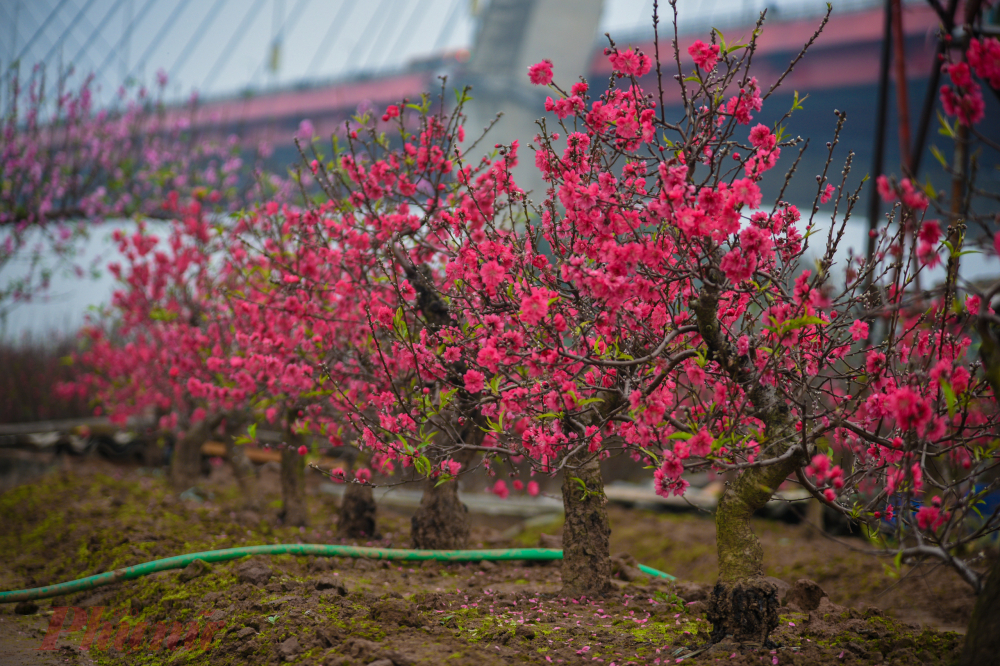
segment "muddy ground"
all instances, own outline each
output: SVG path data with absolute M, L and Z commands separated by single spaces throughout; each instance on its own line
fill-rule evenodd
M 705 597 L 716 573 L 714 531 L 710 516 L 653 512 L 611 507 L 612 553 L 620 556 L 614 594 L 599 600 L 561 598 L 558 563 L 411 564 L 334 558 L 262 557 L 172 571 L 31 605 L 0 605 L 0 664 L 298 664 L 404 666 L 415 664 L 668 664 L 681 659 L 695 663 L 762 664 L 951 664 L 960 650 L 974 599 L 962 582 L 945 568 L 904 563 L 900 570 L 863 552 L 869 544 L 859 537 L 827 538 L 808 526 L 761 520 L 754 525 L 766 551 L 767 572 L 787 587 L 802 578 L 820 586 L 795 585 L 771 647 L 738 647 L 724 642 L 705 650 L 709 626 L 703 617 Z M 202 498 L 190 492 L 182 499 L 168 490 L 159 471 L 86 462 L 0 494 L 0 588 L 7 590 L 46 585 L 182 553 L 265 543 L 336 543 L 336 500 L 313 489 L 309 498 L 312 521 L 310 528 L 280 527 L 276 517 L 280 503 L 273 480 L 262 478 L 266 509 L 248 512 L 223 468 L 202 485 Z M 558 534 L 559 524 L 537 526 L 510 539 L 509 524 L 473 516 L 473 547 L 537 546 L 542 533 Z M 407 547 L 408 515 L 383 509 L 379 516 L 380 539 L 359 545 Z M 630 558 L 678 576 L 677 584 L 635 575 Z

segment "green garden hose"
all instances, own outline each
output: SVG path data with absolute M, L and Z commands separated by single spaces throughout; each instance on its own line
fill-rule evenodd
M 0 592 L 0 604 L 41 599 L 83 591 L 168 570 L 182 568 L 199 559 L 207 563 L 224 561 L 254 555 L 285 555 L 334 557 L 361 557 L 375 559 L 421 561 L 430 560 L 453 562 L 512 560 L 561 560 L 564 552 L 559 549 L 529 548 L 472 550 L 418 550 L 315 544 L 275 544 L 207 551 L 161 559 L 54 585 L 15 591 Z M 674 580 L 673 576 L 641 564 L 637 567 L 648 575 Z

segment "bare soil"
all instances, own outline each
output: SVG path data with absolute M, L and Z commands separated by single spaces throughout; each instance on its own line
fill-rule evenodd
M 869 544 L 856 536 L 832 540 L 808 527 L 761 520 L 754 524 L 766 550 L 767 573 L 787 585 L 805 577 L 819 584 L 817 608 L 783 607 L 773 646 L 738 646 L 724 641 L 707 649 L 709 626 L 702 615 L 715 573 L 714 529 L 710 515 L 657 513 L 612 507 L 609 514 L 616 576 L 611 593 L 602 599 L 560 597 L 560 563 L 409 564 L 359 559 L 282 557 L 255 558 L 167 572 L 66 597 L 39 601 L 34 614 L 18 615 L 11 604 L 0 606 L 0 664 L 296 664 L 406 666 L 413 664 L 665 664 L 683 661 L 735 664 L 951 664 L 957 658 L 974 599 L 958 578 L 942 567 L 905 563 L 899 568 L 862 552 Z M 183 553 L 265 543 L 337 543 L 337 506 L 311 484 L 307 499 L 311 524 L 303 529 L 279 525 L 278 479 L 261 476 L 262 510 L 245 510 L 232 479 L 221 469 L 184 500 L 170 491 L 163 477 L 149 470 L 85 463 L 70 471 L 56 472 L 0 495 L 0 588 L 9 590 L 50 584 Z M 526 530 L 512 541 L 504 540 L 497 520 L 472 516 L 470 547 L 536 546 L 543 533 L 559 534 L 558 524 Z M 360 544 L 408 547 L 409 514 L 379 509 L 379 540 Z M 84 651 L 88 630 L 69 632 L 78 612 L 92 613 L 103 607 L 101 622 Z M 67 612 L 55 650 L 38 650 L 62 606 L 88 609 Z M 631 566 L 636 561 L 677 575 L 678 583 L 650 579 Z

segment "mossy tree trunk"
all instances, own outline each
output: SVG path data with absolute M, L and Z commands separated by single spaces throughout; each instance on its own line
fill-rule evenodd
M 959 661 L 959 666 L 970 666 L 995 663 L 1000 659 L 1000 558 L 998 556 L 978 596 L 969 625 L 963 652 Z M 981 338 L 980 354 L 985 378 L 990 385 L 995 396 L 1000 396 L 1000 328 L 982 317 L 977 322 L 977 328 Z
M 993 664 L 1000 660 L 1000 556 L 995 561 L 983 588 L 978 596 L 968 628 L 959 666 L 979 666 L 985 664 Z
M 728 482 L 717 506 L 716 521 L 719 578 L 709 601 L 708 618 L 713 624 L 712 641 L 716 642 L 730 635 L 737 641 L 767 644 L 769 635 L 778 625 L 778 602 L 776 587 L 764 579 L 763 549 L 751 526 L 750 520 L 753 514 L 767 503 L 780 484 L 806 461 L 804 452 L 786 456 L 796 444 L 794 429 L 789 422 L 787 407 L 775 388 L 766 385 L 758 380 L 756 369 L 749 356 L 741 356 L 723 331 L 717 318 L 719 288 L 725 277 L 716 271 L 705 283 L 693 307 L 699 332 L 708 350 L 708 359 L 717 361 L 725 372 L 745 390 L 755 408 L 756 415 L 765 425 L 762 447 L 773 458 L 783 459 L 769 466 L 742 470 L 733 482 Z
M 445 550 L 462 549 L 467 548 L 470 528 L 467 508 L 458 497 L 458 480 L 454 479 L 438 484 L 438 479 L 430 478 L 425 483 L 420 505 L 411 520 L 411 539 L 412 547 L 418 549 L 440 549 Z M 461 450 L 452 458 L 466 467 L 475 455 L 475 451 Z M 481 440 L 481 431 L 467 427 L 462 434 L 471 437 L 474 443 Z M 480 432 L 478 439 L 475 432 Z
M 562 489 L 565 517 L 563 532 L 562 595 L 574 597 L 586 596 L 592 598 L 605 595 L 611 589 L 610 530 L 606 497 L 598 457 L 590 453 L 575 469 L 564 469 Z
M 282 496 L 282 509 L 279 517 L 285 525 L 304 526 L 308 524 L 308 514 L 306 502 L 305 473 L 305 458 L 297 452 L 302 440 L 300 436 L 292 432 L 290 428 L 286 432 L 286 442 L 281 451 L 281 467 L 280 476 Z
M 338 537 L 353 539 L 371 538 L 377 535 L 376 520 L 376 513 L 377 509 L 371 486 L 359 483 L 349 482 L 346 487 L 338 517 Z
M 227 457 L 240 488 L 245 506 L 251 509 L 257 509 L 261 506 L 255 467 L 246 454 L 244 445 L 235 443 L 236 438 L 245 433 L 246 420 L 235 416 L 229 416 L 226 420 L 224 435 Z
M 171 484 L 175 489 L 183 491 L 197 484 L 201 475 L 201 447 L 210 437 L 213 430 L 218 426 L 221 419 L 210 417 L 190 426 L 183 437 L 176 441 L 171 458 L 169 476 Z
M 764 579 L 763 549 L 751 526 L 750 520 L 753 514 L 767 503 L 776 489 L 795 468 L 795 464 L 784 463 L 768 467 L 745 470 L 732 482 L 728 483 L 718 504 L 716 514 L 716 529 L 719 570 L 719 579 L 711 595 L 707 617 L 713 624 L 712 639 L 715 643 L 731 634 L 736 641 L 767 643 L 769 633 L 779 625 L 777 587 Z

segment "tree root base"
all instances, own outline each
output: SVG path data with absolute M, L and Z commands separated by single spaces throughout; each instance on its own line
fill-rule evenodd
M 416 549 L 444 550 L 463 549 L 468 546 L 470 527 L 467 509 L 459 499 L 457 482 L 451 481 L 435 486 L 432 479 L 425 488 L 421 504 L 411 520 L 411 537 L 412 547 Z
M 342 538 L 354 539 L 371 538 L 377 537 L 376 515 L 377 509 L 371 486 L 352 483 L 347 485 L 340 509 L 338 520 L 338 536 Z
M 714 644 L 729 636 L 738 643 L 755 643 L 766 647 L 770 645 L 769 634 L 779 625 L 777 590 L 776 586 L 762 577 L 755 577 L 735 582 L 719 582 L 712 591 L 707 616 L 713 627 L 710 641 Z

